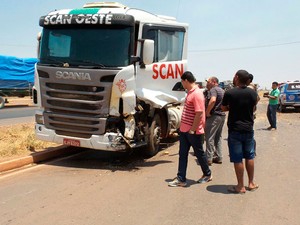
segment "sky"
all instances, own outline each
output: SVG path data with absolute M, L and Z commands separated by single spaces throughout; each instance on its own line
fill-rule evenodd
M 270 89 L 272 81 L 282 82 L 287 81 L 300 80 L 300 1 L 292 0 L 187 0 L 120 0 L 119 2 L 129 7 L 142 9 L 155 14 L 175 17 L 177 21 L 189 24 L 188 37 L 188 68 L 196 77 L 198 81 L 202 81 L 211 76 L 216 76 L 220 81 L 232 79 L 237 70 L 244 69 L 254 75 L 254 81 L 263 89 Z M 0 41 L 0 55 L 5 55 L 25 58 L 36 57 L 37 49 L 37 35 L 41 28 L 38 23 L 40 17 L 55 9 L 64 9 L 81 8 L 85 3 L 94 1 L 82 0 L 1 0 L 0 17 L 0 26 L 1 30 Z

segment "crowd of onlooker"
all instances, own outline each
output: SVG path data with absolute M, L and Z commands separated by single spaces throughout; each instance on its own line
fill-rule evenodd
M 186 181 L 186 176 L 188 160 L 188 151 L 192 148 L 200 166 L 203 174 L 197 182 L 202 184 L 211 181 L 213 178 L 211 169 L 209 167 L 213 163 L 222 164 L 223 159 L 222 152 L 222 131 L 226 116 L 228 110 L 227 128 L 228 126 L 228 144 L 230 160 L 234 165 L 237 181 L 237 185 L 228 187 L 228 191 L 232 193 L 244 194 L 246 190 L 253 191 L 259 187 L 254 181 L 254 169 L 255 147 L 254 132 L 253 128 L 254 120 L 254 113 L 256 109 L 256 105 L 259 99 L 255 86 L 251 86 L 253 79 L 253 75 L 244 70 L 239 70 L 234 76 L 232 83 L 226 91 L 220 87 L 218 78 L 213 76 L 207 79 L 205 89 L 203 84 L 196 81 L 195 77 L 190 71 L 186 71 L 181 77 L 181 82 L 183 87 L 187 93 L 182 114 L 181 120 L 179 140 L 179 158 L 177 176 L 167 184 L 172 187 L 184 187 L 188 185 Z M 248 177 L 248 185 L 244 187 L 244 168 L 246 169 Z M 205 148 L 202 146 L 205 139 Z

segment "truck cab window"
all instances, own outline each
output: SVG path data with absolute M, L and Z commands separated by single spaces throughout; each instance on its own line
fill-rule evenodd
M 70 55 L 71 37 L 66 35 L 54 32 L 50 32 L 49 37 L 49 45 L 48 49 L 49 53 L 49 56 L 54 57 L 69 57 Z
M 181 60 L 182 60 L 182 56 L 184 40 L 184 31 L 179 29 L 180 30 L 174 30 L 176 29 L 171 30 L 170 28 L 156 27 L 152 27 L 148 29 L 147 30 L 147 25 L 146 28 L 144 32 L 144 38 L 154 40 L 155 43 L 154 62 L 176 61 Z

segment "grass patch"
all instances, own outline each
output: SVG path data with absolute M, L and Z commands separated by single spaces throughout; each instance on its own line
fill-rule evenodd
M 34 123 L 29 123 L 27 124 L 19 124 L 11 126 L 0 126 L 0 162 L 8 159 L 15 158 L 32 154 L 32 153 L 42 151 L 47 148 L 52 147 L 59 146 L 55 143 L 46 142 L 42 141 L 36 139 L 34 129 Z

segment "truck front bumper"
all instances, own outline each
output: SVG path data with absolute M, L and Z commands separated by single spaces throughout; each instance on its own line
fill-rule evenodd
M 128 146 L 123 140 L 123 136 L 119 133 L 106 133 L 103 135 L 93 135 L 89 138 L 70 137 L 56 134 L 54 130 L 48 129 L 43 125 L 35 123 L 35 132 L 37 139 L 45 141 L 52 142 L 64 145 L 69 145 L 78 147 L 89 148 L 98 150 L 113 151 L 125 151 L 128 147 Z

